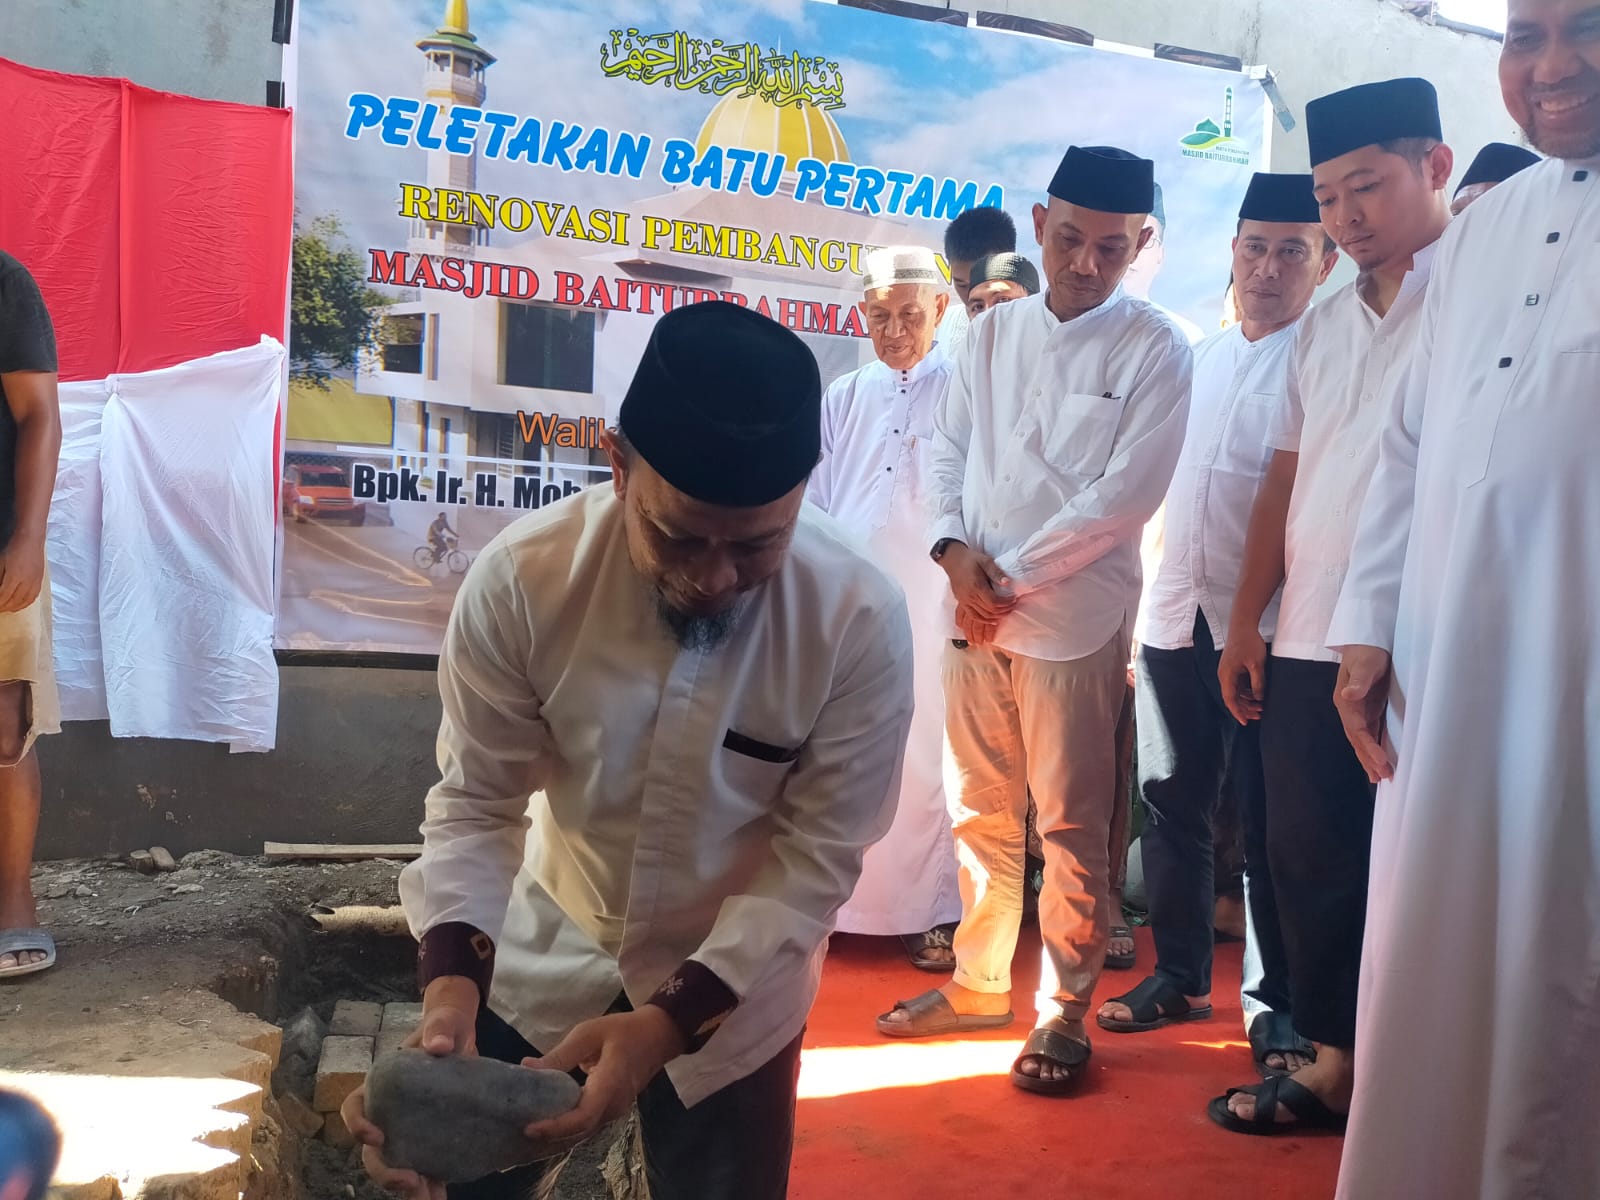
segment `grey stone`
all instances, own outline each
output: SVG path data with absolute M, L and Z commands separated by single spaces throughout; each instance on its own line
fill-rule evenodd
M 136 870 L 142 874 L 154 874 L 158 868 L 155 859 L 149 851 L 138 850 L 132 852 L 129 856 L 129 864 Z
M 178 864 L 169 850 L 160 846 L 151 846 L 148 852 L 151 856 L 157 869 L 162 872 L 172 872 L 178 870 Z
M 336 1004 L 329 1027 L 330 1035 L 342 1036 L 376 1037 L 380 1029 L 383 1015 L 383 1004 L 341 999 Z
M 318 1059 L 322 1041 L 328 1032 L 328 1027 L 310 1007 L 305 1007 L 283 1026 L 281 1055 L 285 1057 L 299 1056 L 314 1062 Z
M 572 1078 L 560 1072 L 535 1070 L 480 1057 L 435 1057 L 419 1050 L 402 1050 L 380 1058 L 368 1076 L 365 1101 L 368 1118 L 384 1133 L 384 1159 L 390 1166 L 414 1170 L 428 1178 L 448 1182 L 464 1182 L 556 1155 L 571 1147 L 569 1142 L 557 1145 L 533 1142 L 522 1134 L 527 1124 L 560 1116 L 578 1106 L 582 1090 Z

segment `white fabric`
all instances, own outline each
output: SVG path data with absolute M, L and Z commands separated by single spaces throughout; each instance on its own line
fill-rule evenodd
M 260 344 L 151 372 L 114 376 L 102 420 L 100 466 L 103 494 L 103 528 L 99 570 L 99 619 L 103 650 L 106 701 L 113 735 L 225 741 L 245 749 L 271 750 L 275 739 L 279 679 L 273 652 L 275 489 L 272 453 L 284 350 L 278 342 L 265 337 Z
M 1285 402 L 1289 356 L 1299 327 L 1299 321 L 1251 343 L 1238 325 L 1211 336 L 1196 348 L 1188 424 L 1183 449 L 1166 498 L 1162 558 L 1147 591 L 1137 635 L 1138 642 L 1160 650 L 1192 647 L 1196 610 L 1204 614 L 1215 646 L 1222 649 L 1243 567 L 1246 534 L 1253 503 L 1271 456 L 1266 434 L 1272 419 Z M 1260 633 L 1270 641 L 1276 625 L 1277 597 L 1261 617 Z
M 1519 1200 L 1600 1195 L 1600 1056 L 1600 648 L 1593 611 L 1600 584 L 1600 164 L 1551 161 L 1532 166 L 1475 202 L 1444 237 L 1403 402 L 1390 413 L 1348 580 L 1329 636 L 1336 644 L 1393 647 L 1395 688 L 1389 723 L 1397 774 L 1378 791 L 1360 998 L 1355 1097 L 1337 1193 L 1346 1200 Z
M 940 669 L 950 621 L 944 573 L 931 558 L 925 540 L 927 476 L 934 414 L 949 377 L 949 359 L 938 344 L 909 371 L 894 370 L 877 361 L 836 380 L 824 395 L 822 421 L 823 458 L 811 478 L 807 497 L 860 539 L 872 561 L 883 567 L 906 591 L 915 660 L 915 705 L 894 823 L 885 837 L 867 851 L 857 888 L 838 916 L 837 927 L 841 932 L 880 935 L 917 933 L 961 917 L 954 842 L 943 787 L 944 704 Z
M 47 557 L 50 565 L 53 620 L 53 660 L 61 701 L 61 718 L 66 721 L 108 719 L 99 607 L 99 580 L 102 531 L 101 424 L 108 397 L 105 381 L 62 383 L 58 389 L 62 427 L 62 443 L 48 526 Z
M 592 488 L 513 523 L 489 544 L 468 573 L 451 616 L 438 669 L 443 711 L 438 750 L 442 778 L 427 797 L 423 855 L 401 875 L 400 895 L 414 934 L 454 920 L 476 926 L 498 943 L 491 1003 L 536 1047 L 550 1049 L 578 1022 L 601 1015 L 623 989 L 636 1006 L 690 956 L 714 972 L 742 1001 L 704 1048 L 667 1068 L 680 1097 L 689 1106 L 766 1062 L 801 1030 L 816 993 L 827 936 L 859 873 L 863 851 L 888 829 L 912 708 L 912 643 L 901 590 L 824 513 L 805 505 L 784 566 L 749 596 L 730 639 L 713 651 L 681 650 L 666 632 L 628 557 L 620 504 L 611 488 Z M 793 762 L 769 762 L 724 746 L 729 731 L 799 754 Z
M 1327 628 L 1345 578 L 1361 506 L 1377 457 L 1378 432 L 1390 398 L 1400 382 L 1416 332 L 1436 248 L 1436 244 L 1418 252 L 1393 304 L 1381 319 L 1361 297 L 1355 280 L 1303 316 L 1289 365 L 1286 401 L 1271 424 L 1267 440 L 1273 448 L 1298 453 L 1298 465 L 1285 527 L 1285 572 L 1273 656 L 1311 661 L 1338 661 L 1339 655 L 1327 647 Z
M 1020 602 L 999 623 L 994 644 L 1017 654 L 1060 661 L 1082 658 L 1102 648 L 1120 629 L 1131 628 L 1141 589 L 1139 546 L 1143 526 L 1159 508 L 1183 445 L 1193 353 L 1176 328 L 1149 303 L 1126 296 L 1119 286 L 1100 307 L 1064 323 L 1046 308 L 1046 295 L 1029 297 L 981 313 L 956 359 L 946 397 L 935 422 L 929 544 L 949 536 L 993 556 L 1014 584 Z
M 959 297 L 952 289 L 950 301 L 945 314 L 936 331 L 936 341 L 945 348 L 948 353 L 953 355 L 966 339 L 970 328 L 971 319 Z
M 1164 306 L 1151 301 L 1154 306 L 1160 313 L 1177 326 L 1180 331 L 1192 347 L 1196 347 L 1206 339 L 1208 335 L 1201 327 L 1181 314 Z

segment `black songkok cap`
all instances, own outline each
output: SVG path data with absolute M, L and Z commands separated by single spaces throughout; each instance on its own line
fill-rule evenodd
M 1522 147 L 1506 143 L 1490 142 L 1479 151 L 1459 183 L 1455 195 L 1468 186 L 1483 183 L 1501 183 L 1520 171 L 1540 161 L 1539 156 Z
M 1418 137 L 1443 140 L 1436 89 L 1422 78 L 1409 77 L 1359 85 L 1315 99 L 1306 104 L 1305 116 L 1311 166 L 1316 166 L 1360 148 L 1393 140 Z
M 1154 209 L 1153 163 L 1119 148 L 1102 146 L 1092 147 L 1072 146 L 1067 150 L 1048 188 L 1049 195 L 1080 207 L 1100 212 L 1149 215 Z
M 1022 256 L 1014 253 L 999 253 L 979 259 L 971 268 L 970 282 L 973 287 L 988 281 L 1011 281 L 1023 286 L 1031 296 L 1039 292 L 1039 276 L 1032 263 Z
M 1312 175 L 1305 174 L 1268 173 L 1259 172 L 1253 175 L 1239 210 L 1240 220 L 1285 223 L 1320 223 L 1320 211 L 1313 189 Z
M 677 308 L 658 319 L 620 408 L 619 428 L 640 456 L 672 487 L 704 503 L 729 507 L 756 507 L 780 499 L 805 480 L 820 458 L 820 375 L 813 353 L 794 332 L 751 309 L 724 301 L 707 301 Z

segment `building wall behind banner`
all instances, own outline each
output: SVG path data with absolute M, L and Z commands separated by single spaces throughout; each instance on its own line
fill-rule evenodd
M 281 81 L 282 48 L 272 40 L 275 0 L 5 0 L 0 5 L 0 56 L 50 70 L 99 76 L 119 76 L 145 86 L 201 98 L 253 104 L 266 104 L 268 81 Z

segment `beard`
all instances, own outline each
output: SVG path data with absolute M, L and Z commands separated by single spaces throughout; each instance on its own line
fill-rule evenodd
M 735 627 L 743 608 L 742 600 L 719 612 L 706 614 L 688 612 L 673 605 L 658 588 L 653 595 L 655 611 L 659 619 L 681 649 L 704 652 L 712 650 L 724 643 Z

